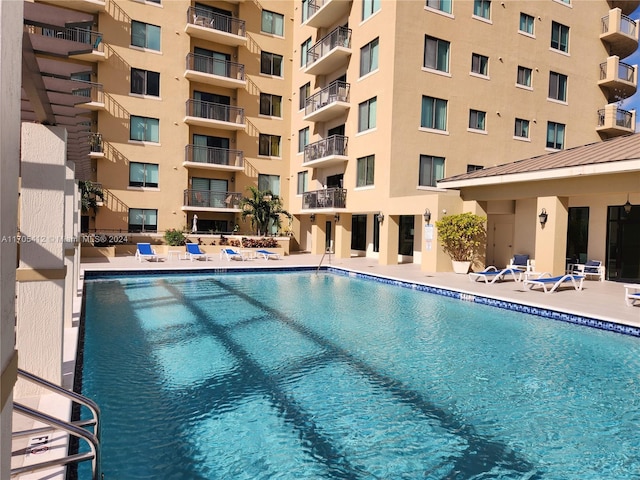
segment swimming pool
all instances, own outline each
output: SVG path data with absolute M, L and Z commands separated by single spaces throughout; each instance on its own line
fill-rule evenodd
M 103 415 L 103 469 L 106 478 L 125 479 L 507 479 L 632 479 L 640 469 L 640 394 L 640 344 L 638 339 L 365 280 L 324 273 L 299 272 L 125 277 L 86 282 L 83 393 L 99 402 Z

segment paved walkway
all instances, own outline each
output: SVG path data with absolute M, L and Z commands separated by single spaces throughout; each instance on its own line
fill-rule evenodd
M 531 290 L 523 288 L 522 283 L 517 283 L 510 280 L 487 285 L 483 282 L 471 282 L 467 276 L 450 273 L 423 272 L 418 264 L 406 264 L 386 266 L 379 265 L 376 259 L 361 257 L 343 259 L 330 255 L 326 255 L 322 264 L 380 276 L 420 283 L 437 287 L 442 287 L 466 293 L 574 314 L 590 318 L 640 327 L 640 307 L 628 307 L 624 300 L 624 289 L 621 283 L 607 281 L 585 280 L 583 290 L 579 292 L 568 286 L 556 292 L 546 294 L 539 290 Z M 317 267 L 322 256 L 302 253 L 285 256 L 278 260 L 255 259 L 244 261 L 228 261 L 213 255 L 209 261 L 195 261 L 173 258 L 157 262 L 151 261 L 138 262 L 133 256 L 95 259 L 86 259 L 81 265 L 83 270 L 117 270 L 124 271 L 169 269 L 176 270 L 228 268 L 245 268 L 307 266 Z

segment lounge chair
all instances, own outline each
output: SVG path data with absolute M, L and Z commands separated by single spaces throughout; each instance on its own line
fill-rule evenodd
M 154 260 L 157 262 L 159 258 L 155 251 L 151 247 L 150 243 L 137 243 L 137 249 L 135 255 L 139 262 L 142 262 L 143 259 L 150 260 L 148 261 Z
M 195 243 L 186 243 L 186 249 L 185 258 L 186 258 L 192 261 L 197 260 L 204 259 L 205 261 L 209 260 L 208 256 L 200 250 L 199 245 Z
M 238 251 L 234 249 L 230 248 L 223 248 L 220 253 L 220 258 L 225 258 L 229 261 L 233 259 L 244 261 L 245 260 L 245 256 L 243 255 Z
M 597 277 L 599 281 L 605 281 L 605 268 L 600 260 L 589 260 L 583 264 L 575 264 L 572 271 L 580 275 L 583 275 L 587 278 L 593 276 Z
M 280 255 L 277 253 L 262 249 L 259 249 L 255 252 L 257 256 L 262 257 L 266 260 L 270 258 L 276 259 L 280 259 Z
M 517 268 L 521 270 L 529 271 L 533 271 L 534 267 L 534 261 L 529 258 L 529 255 L 525 254 L 516 254 L 510 261 L 506 268 Z
M 636 304 L 637 301 L 640 305 L 640 284 L 624 284 L 625 292 L 625 301 L 628 306 L 632 306 Z
M 563 284 L 569 283 L 577 290 L 582 290 L 584 277 L 583 275 L 568 274 L 560 276 L 551 277 L 549 273 L 545 272 L 536 278 L 525 279 L 523 282 L 523 286 L 529 286 L 531 290 L 535 287 L 541 287 L 545 293 L 550 293 L 555 291 Z
M 517 268 L 507 268 L 499 270 L 494 266 L 489 266 L 482 271 L 469 273 L 469 278 L 472 282 L 481 279 L 487 284 L 490 284 L 504 280 L 510 274 L 516 282 L 521 281 L 523 271 Z

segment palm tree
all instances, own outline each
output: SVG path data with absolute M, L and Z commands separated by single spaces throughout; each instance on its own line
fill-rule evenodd
M 250 196 L 241 198 L 240 205 L 242 210 L 241 217 L 244 222 L 248 216 L 250 218 L 252 227 L 257 235 L 267 235 L 271 222 L 280 230 L 281 224 L 281 216 L 283 215 L 290 219 L 293 218 L 291 214 L 283 209 L 281 199 L 270 191 L 261 191 L 257 188 L 253 186 L 248 186 Z
M 81 212 L 84 214 L 91 214 L 95 216 L 98 206 L 98 198 L 100 202 L 104 201 L 104 194 L 101 186 L 90 181 L 83 181 L 79 181 L 79 185 L 81 196 Z

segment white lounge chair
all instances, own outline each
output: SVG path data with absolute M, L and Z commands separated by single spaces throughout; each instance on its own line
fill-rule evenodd
M 624 284 L 625 292 L 625 301 L 628 306 L 632 306 L 636 304 L 636 302 L 640 305 L 640 284 Z
M 240 252 L 232 248 L 223 248 L 220 253 L 220 258 L 225 258 L 229 261 L 233 259 L 244 261 L 246 259 L 244 255 Z
M 194 243 L 186 243 L 186 249 L 185 258 L 186 258 L 192 261 L 197 260 L 203 259 L 206 261 L 210 259 L 207 254 L 201 251 L 198 244 Z
M 599 281 L 605 281 L 605 268 L 601 261 L 597 260 L 589 260 L 583 264 L 575 264 L 573 267 L 573 272 L 580 275 L 584 275 L 586 278 L 593 277 L 597 277 Z
M 269 251 L 264 249 L 259 249 L 255 252 L 257 256 L 262 257 L 266 260 L 270 258 L 275 259 L 280 259 L 280 255 L 278 253 Z
M 523 270 L 516 268 L 507 268 L 499 270 L 494 266 L 490 266 L 479 272 L 473 272 L 468 274 L 470 280 L 473 281 L 483 280 L 486 284 L 490 284 L 504 280 L 507 276 L 511 275 L 516 283 L 522 280 Z
M 536 278 L 525 279 L 523 282 L 523 286 L 529 286 L 531 290 L 535 287 L 541 287 L 545 293 L 550 293 L 555 291 L 563 284 L 569 283 L 573 286 L 575 290 L 582 290 L 584 277 L 583 275 L 578 275 L 568 274 L 561 276 L 552 277 L 547 271 Z
M 534 270 L 534 260 L 530 259 L 528 254 L 515 254 L 513 258 L 511 258 L 509 263 L 505 268 L 517 268 L 521 270 L 529 271 L 529 272 Z
M 135 257 L 140 263 L 144 259 L 149 261 L 154 260 L 157 262 L 159 258 L 155 251 L 151 247 L 150 243 L 137 243 L 137 247 Z

